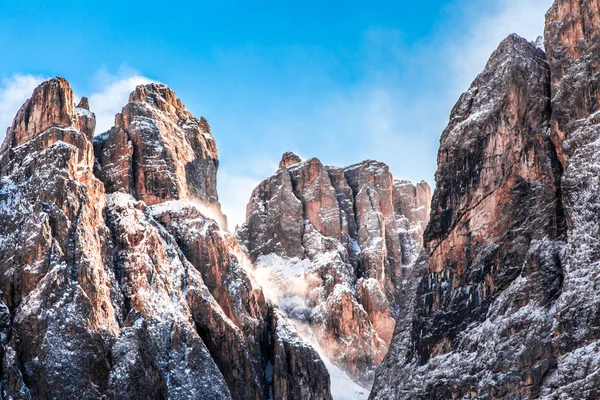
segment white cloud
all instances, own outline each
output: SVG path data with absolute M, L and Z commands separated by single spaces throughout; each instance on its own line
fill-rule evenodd
M 87 96 L 89 98 L 91 111 L 95 113 L 97 121 L 96 134 L 104 132 L 113 127 L 115 114 L 121 111 L 122 107 L 127 103 L 130 92 L 134 90 L 137 85 L 150 83 L 152 80 L 129 69 L 121 68 L 115 76 L 101 69 L 94 78 L 94 86 L 100 89 Z M 31 95 L 36 86 L 48 78 L 29 74 L 16 74 L 11 77 L 2 79 L 0 85 L 0 142 L 4 137 L 7 129 L 12 123 L 14 117 L 21 106 Z
M 11 77 L 2 79 L 0 86 L 0 142 L 3 140 L 7 129 L 12 123 L 12 121 L 20 107 L 31 95 L 33 91 L 45 78 L 40 76 L 36 76 L 27 74 L 16 74 Z
M 110 129 L 114 124 L 114 118 L 116 113 L 120 112 L 123 106 L 128 102 L 129 94 L 134 90 L 137 85 L 153 82 L 152 80 L 131 70 L 126 70 L 122 68 L 117 75 L 113 75 L 103 70 L 96 74 L 95 81 L 95 86 L 99 88 L 99 91 L 93 93 L 88 96 L 90 105 L 90 110 L 96 114 L 96 134 L 102 133 Z

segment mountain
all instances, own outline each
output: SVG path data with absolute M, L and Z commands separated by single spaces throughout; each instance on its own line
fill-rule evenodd
M 556 0 L 546 17 L 545 52 L 514 34 L 504 40 L 493 54 L 484 69 L 453 109 L 449 124 L 441 137 L 431 219 L 424 236 L 425 253 L 416 262 L 414 288 L 406 298 L 405 309 L 399 317 L 390 350 L 377 372 L 371 399 L 439 399 L 462 398 L 509 399 L 521 398 L 570 399 L 596 399 L 600 397 L 600 313 L 600 220 L 599 216 L 600 139 L 599 112 L 600 3 L 594 1 Z
M 331 399 L 329 374 L 317 351 L 300 337 L 294 326 L 276 305 L 266 299 L 261 288 L 239 263 L 242 254 L 234 238 L 226 231 L 216 192 L 217 150 L 206 119 L 192 117 L 170 88 L 156 83 L 137 87 L 110 130 L 94 138 L 95 117 L 84 98 L 76 108 L 69 82 L 57 77 L 40 85 L 19 111 L 0 150 L 0 364 L 2 397 L 18 399 L 95 398 Z
M 293 153 L 285 153 L 275 174 L 256 187 L 247 206 L 247 219 L 237 233 L 241 245 L 254 264 L 254 274 L 264 287 L 267 295 L 298 323 L 310 329 L 325 356 L 355 380 L 368 387 L 372 382 L 374 369 L 386 354 L 394 328 L 394 320 L 402 306 L 403 287 L 421 248 L 423 231 L 428 221 L 431 190 L 425 181 L 415 185 L 405 181 L 395 181 L 385 163 L 367 161 L 344 168 L 324 166 L 316 157 L 305 161 Z
M 341 169 L 285 152 L 277 170 L 255 188 L 248 203 L 245 223 L 231 235 L 219 202 L 216 183 L 219 160 L 216 143 L 206 119 L 193 117 L 171 89 L 160 83 L 136 87 L 110 130 L 95 136 L 95 116 L 86 97 L 77 104 L 68 81 L 58 77 L 42 83 L 20 108 L 0 148 L 0 397 L 8 399 L 280 399 L 284 400 L 411 399 L 599 399 L 600 393 L 600 0 L 556 0 L 547 14 L 543 45 L 512 35 L 502 41 L 470 88 L 459 97 L 440 140 L 433 197 L 428 184 L 395 180 L 385 163 L 368 160 Z

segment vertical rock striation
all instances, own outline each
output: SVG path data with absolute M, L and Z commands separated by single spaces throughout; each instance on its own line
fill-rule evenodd
M 235 239 L 225 231 L 216 191 L 217 152 L 206 120 L 193 118 L 169 88 L 154 84 L 138 87 L 116 120 L 116 126 L 92 142 L 94 121 L 86 98 L 75 108 L 72 91 L 65 79 L 57 78 L 41 84 L 18 113 L 0 152 L 0 320 L 2 396 L 18 399 L 76 398 L 193 398 L 222 399 L 273 398 L 330 399 L 329 376 L 317 352 L 304 342 L 238 262 L 240 252 Z
M 552 77 L 552 133 L 565 168 L 562 180 L 562 197 L 569 229 L 566 246 L 561 258 L 563 266 L 564 280 L 562 292 L 557 302 L 554 323 L 553 341 L 558 359 L 557 369 L 548 377 L 543 395 L 566 398 L 600 398 L 600 264 L 600 175 L 600 94 L 600 3 L 596 1 L 564 1 L 555 1 L 546 18 L 545 38 Z
M 403 280 L 420 250 L 423 230 L 427 223 L 431 191 L 425 182 L 414 186 L 408 182 L 394 181 L 386 165 L 371 160 L 345 168 L 326 167 L 316 157 L 304 162 L 294 153 L 284 153 L 276 174 L 261 183 L 254 191 L 247 207 L 247 222 L 236 232 L 241 244 L 252 260 L 257 262 L 256 274 L 270 289 L 270 294 L 289 316 L 312 327 L 323 352 L 354 378 L 364 384 L 370 384 L 374 367 L 381 362 L 391 338 Z
M 525 40 L 513 35 L 503 41 L 491 57 L 486 67 L 453 109 L 449 125 L 441 137 L 430 223 L 425 233 L 424 276 L 417 289 L 414 313 L 406 325 L 397 325 L 396 339 L 404 343 L 395 343 L 381 369 L 372 397 L 388 398 L 392 394 L 401 398 L 453 398 L 489 396 L 493 398 L 539 396 L 544 376 L 556 363 L 551 337 L 552 307 L 562 288 L 562 272 L 559 254 L 565 227 L 561 203 L 559 199 L 562 168 L 550 139 L 550 71 L 543 52 Z M 401 378 L 392 378 L 392 365 L 399 365 Z
M 545 44 L 547 55 L 526 41 L 512 35 L 499 46 L 482 73 L 454 107 L 448 128 L 442 133 L 430 223 L 424 237 L 425 254 L 415 266 L 415 288 L 405 294 L 406 311 L 400 314 L 388 356 L 379 368 L 371 398 L 495 398 L 597 399 L 599 395 L 600 309 L 598 240 L 600 229 L 598 191 L 600 157 L 598 107 L 598 75 L 600 51 L 600 3 L 594 1 L 556 0 L 546 17 Z

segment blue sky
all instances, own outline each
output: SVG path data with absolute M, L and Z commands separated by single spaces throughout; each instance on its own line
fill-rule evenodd
M 250 192 L 256 184 L 274 172 L 282 152 L 292 150 L 306 158 L 316 156 L 327 164 L 345 166 L 368 158 L 387 162 L 396 178 L 433 181 L 439 137 L 446 124 L 451 107 L 481 69 L 498 43 L 513 31 L 533 41 L 542 33 L 544 15 L 552 0 L 422 0 L 418 2 L 380 1 L 229 2 L 73 1 L 50 2 L 34 0 L 23 2 L 1 0 L 0 29 L 0 138 L 20 105 L 42 79 L 58 75 L 69 79 L 77 95 L 90 97 L 91 110 L 97 113 L 99 130 L 106 130 L 136 84 L 157 80 L 171 86 L 194 115 L 207 117 L 220 152 L 219 193 L 226 213 L 234 223 L 242 222 Z

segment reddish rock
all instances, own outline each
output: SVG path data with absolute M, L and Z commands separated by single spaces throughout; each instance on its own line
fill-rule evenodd
M 273 382 L 287 382 L 275 398 L 330 399 L 329 376 L 317 352 L 291 332 L 273 341 L 270 331 L 286 324 L 285 317 L 276 315 L 276 307 L 266 301 L 261 289 L 241 266 L 236 256 L 241 253 L 234 239 L 206 214 L 222 218 L 216 196 L 216 150 L 206 121 L 192 118 L 171 90 L 162 84 L 138 87 L 113 128 L 94 142 L 99 159 L 94 160 L 92 140 L 94 120 L 84 99 L 77 108 L 72 105 L 73 94 L 66 81 L 60 78 L 43 83 L 19 112 L 0 153 L 0 330 L 1 396 L 13 398 L 154 398 L 259 399 L 279 390 Z M 94 176 L 93 169 L 104 183 Z
M 556 0 L 547 13 L 545 31 L 545 45 L 551 70 L 552 97 L 552 138 L 564 167 L 576 148 L 572 142 L 573 134 L 579 126 L 573 122 L 586 118 L 598 110 L 600 102 L 600 78 L 597 74 L 600 70 L 600 4 L 594 0 L 579 1 L 567 0 Z
M 550 70 L 543 52 L 524 39 L 511 35 L 500 44 L 483 71 L 453 109 L 449 125 L 441 137 L 431 218 L 423 239 L 426 252 L 417 263 L 414 289 L 405 292 L 404 303 L 407 308 L 400 316 L 388 355 L 378 371 L 371 398 L 488 398 L 503 399 L 539 396 L 543 392 L 545 376 L 550 375 L 557 363 L 551 338 L 553 305 L 560 294 L 563 280 L 560 256 L 566 227 L 560 194 L 562 166 L 549 134 L 551 125 Z
M 129 102 L 115 118 L 115 126 L 109 132 L 98 137 L 95 144 L 96 156 L 99 161 L 99 175 L 110 191 L 122 191 L 132 194 L 149 205 L 155 204 L 168 200 L 198 201 L 208 205 L 215 205 L 220 214 L 216 184 L 216 176 L 218 165 L 218 155 L 215 142 L 210 132 L 210 127 L 204 118 L 198 119 L 192 116 L 170 88 L 160 84 L 139 85 L 130 96 Z
M 279 164 L 279 169 L 283 168 L 287 168 L 291 166 L 292 165 L 302 162 L 302 159 L 294 153 L 292 152 L 287 152 L 285 153 L 284 153 L 281 160 Z
M 394 320 L 400 306 L 397 300 L 403 284 L 403 277 L 419 252 L 426 218 L 428 187 L 423 184 L 411 194 L 401 195 L 396 192 L 393 178 L 385 164 L 368 161 L 346 168 L 325 167 L 316 157 L 303 162 L 288 152 L 283 157 L 278 172 L 255 188 L 247 208 L 247 221 L 237 232 L 240 242 L 252 260 L 257 262 L 257 274 L 261 277 L 267 276 L 268 285 L 276 287 L 274 299 L 287 314 L 311 325 L 325 354 L 354 379 L 368 385 L 373 376 L 373 369 L 383 358 L 392 335 Z M 290 285 L 286 269 L 294 271 L 299 267 L 304 271 L 302 276 L 295 275 L 296 285 Z

